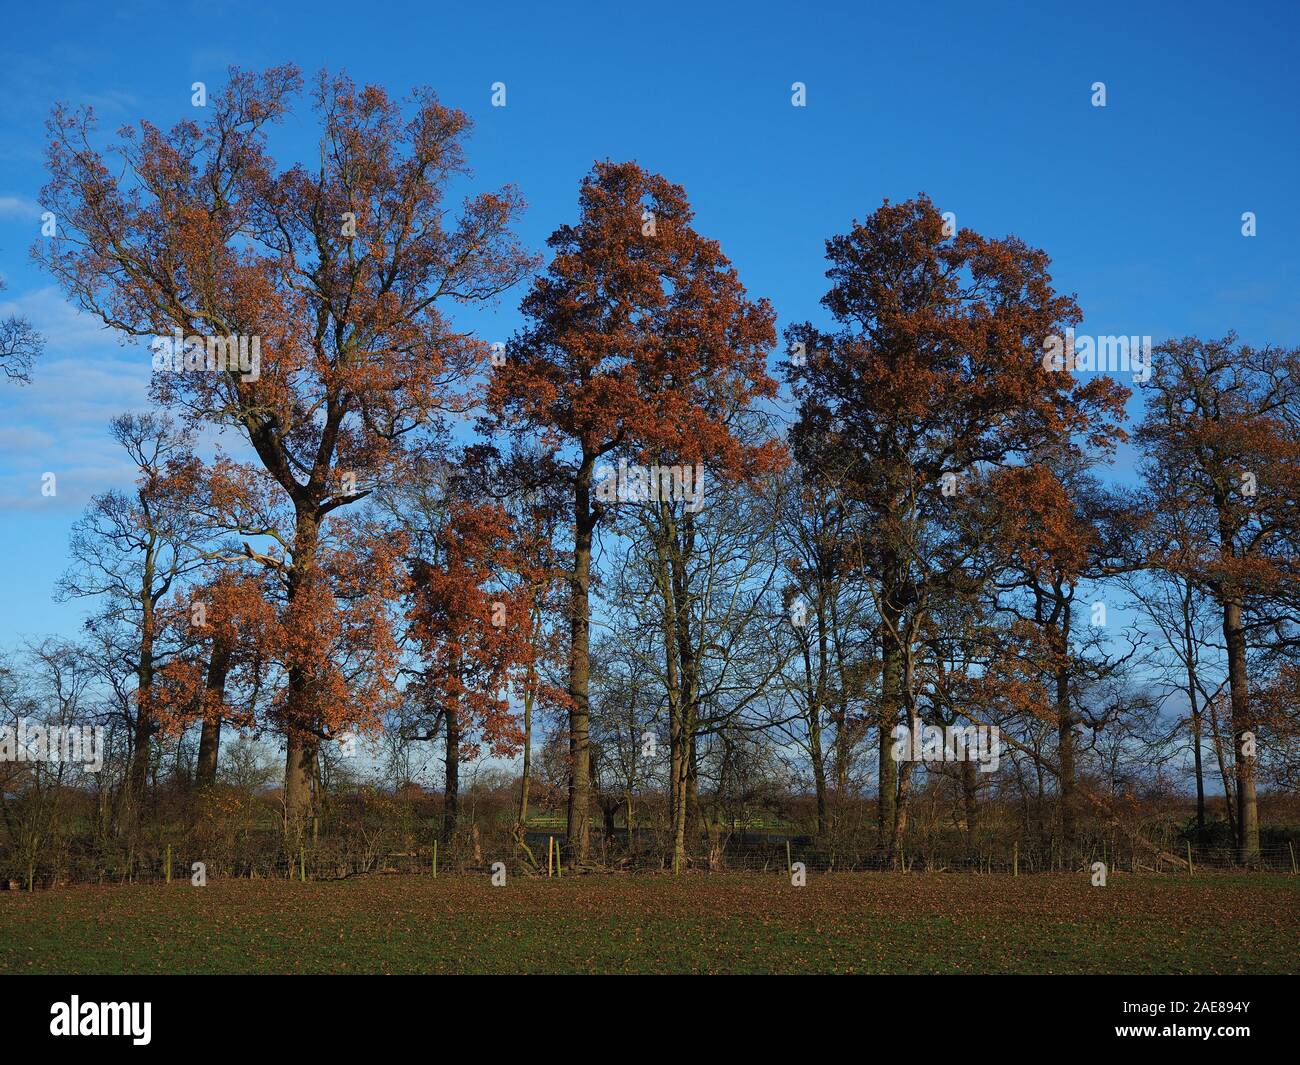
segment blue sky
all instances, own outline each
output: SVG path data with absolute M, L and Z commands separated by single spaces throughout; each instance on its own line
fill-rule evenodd
M 0 383 L 0 555 L 7 560 L 0 600 L 0 647 L 24 635 L 75 630 L 84 608 L 52 601 L 53 584 L 64 567 L 68 529 L 91 494 L 132 479 L 106 435 L 110 416 L 146 404 L 149 360 L 74 312 L 27 256 L 39 228 L 43 119 L 54 100 L 93 104 L 107 128 L 145 118 L 163 126 L 192 115 L 190 83 L 221 84 L 228 63 L 256 69 L 292 59 L 309 73 L 324 67 L 401 92 L 423 83 L 476 120 L 468 152 L 480 188 L 516 182 L 530 205 L 520 235 L 536 250 L 555 226 L 574 217 L 578 182 L 596 158 L 633 159 L 686 186 L 701 231 L 720 240 L 751 292 L 771 298 L 784 325 L 820 315 L 823 242 L 881 203 L 925 192 L 964 225 L 992 235 L 1013 233 L 1051 254 L 1058 288 L 1078 294 L 1089 334 L 1220 335 L 1232 328 L 1251 341 L 1300 344 L 1298 8 L 1293 4 L 1076 4 L 1050 13 L 1027 5 L 915 5 L 675 4 L 584 13 L 578 5 L 463 4 L 444 14 L 427 4 L 139 3 L 120 13 L 101 3 L 11 6 L 0 51 L 0 272 L 8 282 L 0 313 L 25 312 L 50 339 L 30 387 Z M 310 157 L 313 130 L 305 103 L 273 144 L 283 161 Z M 475 317 L 487 340 L 504 339 L 517 322 L 513 294 L 493 314 Z M 58 496 L 41 496 L 41 473 L 58 473 Z M 794 81 L 806 83 L 807 107 L 790 106 Z M 1240 235 L 1245 210 L 1257 214 L 1258 236 Z M 507 85 L 507 107 L 492 108 L 490 86 Z M 1107 107 L 1090 105 L 1095 81 L 1106 83 Z

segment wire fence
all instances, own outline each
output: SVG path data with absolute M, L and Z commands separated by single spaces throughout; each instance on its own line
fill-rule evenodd
M 436 846 L 410 853 L 322 854 L 304 846 L 297 855 L 230 860 L 169 848 L 159 855 L 138 856 L 119 864 L 104 864 L 88 856 L 71 858 L 54 866 L 35 864 L 0 883 L 8 889 L 40 889 L 79 883 L 116 884 L 248 879 L 333 881 L 365 876 L 420 875 L 433 877 L 486 875 L 501 861 L 512 875 L 554 877 L 685 872 L 693 874 L 789 874 L 797 863 L 805 873 L 888 873 L 1028 876 L 1089 873 L 1101 861 L 1109 873 L 1182 876 L 1224 872 L 1300 875 L 1294 844 L 1263 846 L 1255 859 L 1243 864 L 1231 848 L 1185 848 L 1184 854 L 1104 847 L 1071 852 L 1014 846 L 998 853 L 949 854 L 918 852 L 849 854 L 786 843 L 690 855 L 676 871 L 670 855 L 657 851 L 640 851 L 574 865 L 564 853 L 564 835 L 542 836 L 546 842 L 533 850 L 531 862 L 523 850 L 506 844 L 495 854 L 490 846 L 473 855 L 457 849 L 440 855 Z

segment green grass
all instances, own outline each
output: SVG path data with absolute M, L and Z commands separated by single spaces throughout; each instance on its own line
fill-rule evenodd
M 593 877 L 546 881 L 512 877 L 506 887 L 493 888 L 487 875 L 459 878 L 395 876 L 332 882 L 214 881 L 202 889 L 188 885 L 90 886 L 0 895 L 0 972 L 87 973 L 555 972 L 1164 973 L 1294 973 L 1300 971 L 1300 881 L 1282 876 L 1127 877 L 1115 874 L 1107 888 L 1092 888 L 1084 876 L 995 877 L 885 874 L 812 875 L 803 889 L 776 875 Z

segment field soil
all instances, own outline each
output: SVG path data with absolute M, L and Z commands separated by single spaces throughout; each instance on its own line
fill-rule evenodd
M 1108 886 L 1094 889 L 1085 875 L 996 876 L 886 873 L 810 875 L 804 888 L 779 875 L 593 876 L 552 880 L 511 877 L 504 887 L 493 887 L 487 874 L 467 877 L 385 876 L 328 882 L 250 881 L 71 887 L 35 893 L 0 892 L 0 973 L 25 973 L 1295 973 L 1300 972 L 1300 877 L 1212 874 L 1193 878 L 1112 875 Z

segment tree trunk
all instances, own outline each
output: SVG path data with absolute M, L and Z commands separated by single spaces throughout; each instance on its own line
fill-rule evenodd
M 627 851 L 629 855 L 635 854 L 635 826 L 634 795 L 630 786 L 624 793 L 625 815 L 625 821 L 627 836 Z
M 1231 838 L 1235 841 L 1237 838 L 1236 801 L 1232 778 L 1228 769 L 1224 751 L 1215 700 L 1211 698 L 1206 704 L 1209 714 L 1212 741 L 1224 791 L 1226 817 Z
M 808 744 L 814 784 L 816 807 L 816 834 L 820 837 L 827 831 L 827 778 L 822 740 L 822 711 L 826 696 L 828 665 L 826 611 L 826 598 L 823 588 L 819 583 L 815 614 L 818 626 L 818 646 L 817 669 L 814 679 L 810 642 L 806 637 L 800 639 L 803 656 L 807 710 Z
M 814 719 L 810 727 L 810 750 L 815 790 L 817 825 L 817 835 L 823 836 L 827 829 L 827 782 L 821 740 L 820 726 Z
M 1069 678 L 1067 669 L 1059 668 L 1056 674 L 1056 711 L 1058 730 L 1059 799 L 1062 843 L 1064 847 L 1072 851 L 1076 839 L 1075 772 L 1073 721 L 1069 703 Z
M 289 668 L 288 687 L 284 716 L 286 738 L 285 807 L 285 836 L 291 855 L 301 846 L 306 826 L 312 815 L 313 801 L 312 784 L 318 739 L 316 714 L 307 708 L 312 705 L 311 678 L 300 664 Z M 303 505 L 298 509 L 293 549 L 294 564 L 288 580 L 287 597 L 290 607 L 315 577 L 315 560 L 319 539 L 319 525 L 313 505 Z
M 285 802 L 285 837 L 292 856 L 302 844 L 312 806 L 312 784 L 318 739 L 314 736 L 295 729 L 290 731 L 286 737 Z
M 153 655 L 155 618 L 152 591 L 153 571 L 151 562 L 146 561 L 144 583 L 141 593 L 142 617 L 137 669 L 136 713 L 132 735 L 132 749 L 126 775 L 124 803 L 121 813 L 122 826 L 132 832 L 137 823 L 147 789 L 151 755 L 151 738 L 154 731 L 151 706 L 154 668 Z
M 913 761 L 909 760 L 898 766 L 897 800 L 889 847 L 889 857 L 901 854 L 909 817 L 912 774 L 916 767 Z M 913 695 L 914 690 L 913 659 L 909 647 L 903 657 L 902 695 L 909 722 L 912 737 L 917 737 L 922 723 L 916 711 Z
M 676 650 L 672 639 L 671 602 L 669 598 L 665 615 L 664 632 L 666 663 L 667 694 L 669 705 L 670 765 L 670 812 L 672 843 L 672 869 L 679 873 L 685 865 L 686 815 L 686 784 L 688 773 L 688 743 L 685 718 L 680 688 Z
M 679 871 L 686 852 L 688 827 L 693 826 L 699 832 L 698 771 L 696 745 L 699 722 L 699 702 L 700 684 L 698 663 L 690 627 L 690 608 L 691 596 L 685 562 L 692 552 L 693 536 L 690 513 L 684 514 L 679 525 L 668 503 L 660 503 L 670 549 L 669 560 L 671 587 L 669 622 L 680 666 L 679 674 L 682 738 L 684 754 L 680 787 L 682 797 L 678 835 Z
M 898 766 L 897 789 L 894 818 L 889 840 L 888 855 L 891 859 L 902 853 L 902 846 L 907 828 L 910 805 L 912 774 L 916 767 L 912 761 L 907 761 Z M 915 723 L 919 727 L 919 720 Z
M 458 706 L 454 700 L 448 703 L 445 714 L 446 730 L 445 757 L 444 801 L 442 832 L 442 840 L 445 845 L 451 842 L 458 824 L 460 808 L 459 803 L 459 745 L 461 737 L 461 725 Z
M 978 819 L 978 809 L 977 794 L 978 782 L 976 765 L 974 760 L 967 758 L 960 763 L 961 783 L 965 824 L 968 844 L 968 851 L 973 854 L 977 845 Z
M 892 841 L 896 816 L 896 798 L 898 775 L 898 766 L 892 755 L 892 731 L 899 722 L 902 699 L 902 656 L 897 637 L 901 620 L 896 613 L 885 609 L 881 627 L 883 664 L 881 703 L 878 722 L 880 738 L 879 763 L 878 832 L 882 846 Z M 886 599 L 882 593 L 882 606 Z
M 151 717 L 145 702 L 150 696 L 147 690 L 139 693 L 140 703 L 137 707 L 137 714 L 133 731 L 133 745 L 127 780 L 129 818 L 133 821 L 142 807 L 147 790 L 151 751 L 151 738 L 152 734 Z
M 231 652 L 227 643 L 214 639 L 205 683 L 203 715 L 196 769 L 196 784 L 198 788 L 207 788 L 215 784 L 218 764 L 225 687 L 229 669 Z
M 1191 717 L 1191 727 L 1197 795 L 1197 843 L 1202 847 L 1207 843 L 1205 816 L 1205 797 L 1202 755 L 1202 722 L 1201 709 L 1198 705 L 1198 681 L 1196 669 L 1196 655 L 1192 615 L 1193 601 L 1193 585 L 1188 581 L 1183 584 L 1182 616 L 1183 655 L 1187 678 L 1187 692 Z
M 523 706 L 523 753 L 522 772 L 516 820 L 516 838 L 523 845 L 528 814 L 531 770 L 531 734 L 532 712 L 535 695 L 530 684 L 524 695 Z
M 569 711 L 569 787 L 567 817 L 567 849 L 572 861 L 586 861 L 589 852 L 591 788 L 590 780 L 589 711 L 590 650 L 589 645 L 590 604 L 589 599 L 591 558 L 595 520 L 591 510 L 590 489 L 592 461 L 588 460 L 584 465 L 575 490 L 575 537 L 574 570 L 571 578 L 569 692 L 571 703 Z
M 707 830 L 707 819 L 699 801 L 698 778 L 697 734 L 692 726 L 688 741 L 688 749 L 686 795 L 687 825 L 697 834 L 703 830 Z M 689 719 L 694 722 L 694 715 Z
M 846 802 L 848 787 L 848 765 L 852 742 L 849 723 L 849 688 L 850 684 L 843 646 L 837 599 L 839 592 L 839 584 L 832 584 L 829 595 L 830 628 L 838 681 L 837 708 L 834 714 L 835 737 L 833 743 L 834 773 L 834 786 L 837 802 L 837 811 Z
M 1232 719 L 1231 726 L 1235 746 L 1234 755 L 1237 801 L 1238 853 L 1242 863 L 1255 862 L 1259 856 L 1259 831 L 1254 771 L 1255 761 L 1253 753 L 1247 754 L 1247 744 L 1254 741 L 1254 727 L 1250 716 L 1245 634 L 1242 617 L 1241 601 L 1229 599 L 1223 605 L 1223 628 L 1227 652 Z
M 1197 800 L 1196 809 L 1198 845 L 1204 846 L 1206 841 L 1205 802 L 1204 774 L 1202 755 L 1202 716 L 1197 704 L 1194 674 L 1189 687 L 1189 698 L 1191 713 L 1191 725 Z
M 664 657 L 664 675 L 668 707 L 670 748 L 669 819 L 671 847 L 671 867 L 676 874 L 685 867 L 688 794 L 690 770 L 690 733 L 685 696 L 683 692 L 682 662 L 677 613 L 676 586 L 669 558 L 676 542 L 676 531 L 668 505 L 660 502 L 660 524 L 656 541 L 656 559 L 653 574 L 662 605 L 660 623 Z

